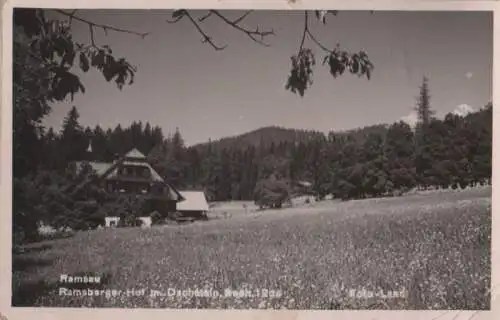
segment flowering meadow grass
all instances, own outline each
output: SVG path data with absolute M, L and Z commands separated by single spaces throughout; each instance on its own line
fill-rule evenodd
M 13 306 L 90 307 L 204 308 L 347 309 L 490 309 L 491 187 L 457 192 L 449 191 L 392 198 L 362 200 L 345 202 L 323 201 L 309 207 L 257 212 L 226 219 L 219 219 L 187 225 L 158 226 L 150 229 L 130 228 L 81 232 L 69 239 L 52 240 L 26 247 L 25 253 L 13 256 Z M 61 274 L 102 276 L 100 284 L 65 284 L 58 282 Z M 102 290 L 98 296 L 70 296 L 60 292 L 62 287 L 72 289 L 123 290 L 115 296 L 106 296 Z M 225 296 L 228 288 L 241 291 L 240 296 Z M 196 289 L 202 289 L 203 294 L 193 294 Z M 187 296 L 169 296 L 174 293 L 183 294 Z

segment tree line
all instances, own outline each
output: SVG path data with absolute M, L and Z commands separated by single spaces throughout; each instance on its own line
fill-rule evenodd
M 43 150 L 39 165 L 44 169 L 55 170 L 65 170 L 70 162 L 77 161 L 88 161 L 111 162 L 132 149 L 136 148 L 147 154 L 157 145 L 161 144 L 165 138 L 161 128 L 158 126 L 152 126 L 149 122 L 143 123 L 139 121 L 134 121 L 127 127 L 123 127 L 119 124 L 113 128 L 104 129 L 97 124 L 94 128 L 88 127 L 83 127 L 79 122 L 79 113 L 76 107 L 72 107 L 63 121 L 61 130 L 57 133 L 51 126 L 46 133 L 42 132 L 40 136 L 40 148 Z
M 228 144 L 227 139 L 186 147 L 179 130 L 165 138 L 160 127 L 152 127 L 149 123 L 133 122 L 129 127 L 123 128 L 119 125 L 112 129 L 103 130 L 98 126 L 84 129 L 78 122 L 78 111 L 73 107 L 64 121 L 62 130 L 57 135 L 52 128 L 42 138 L 42 144 L 45 169 L 65 170 L 69 161 L 78 160 L 109 161 L 135 147 L 148 156 L 148 160 L 166 181 L 180 189 L 203 189 L 211 200 L 255 200 L 256 187 L 260 181 L 267 180 L 280 181 L 289 187 L 288 193 L 293 193 L 298 182 L 305 181 L 311 184 L 310 192 L 320 198 L 330 194 L 339 199 L 355 199 L 403 193 L 413 188 L 463 188 L 474 185 L 491 183 L 492 131 L 492 105 L 488 104 L 479 111 L 463 116 L 450 113 L 442 119 L 432 118 L 432 112 L 422 112 L 418 123 L 415 128 L 402 121 L 387 125 L 379 125 L 346 132 L 323 134 L 312 131 L 304 131 L 275 128 L 269 131 L 269 140 L 256 132 L 254 142 L 246 135 L 247 144 L 239 143 L 238 136 Z M 281 135 L 280 139 L 273 139 L 278 131 Z M 87 152 L 90 144 L 93 152 Z

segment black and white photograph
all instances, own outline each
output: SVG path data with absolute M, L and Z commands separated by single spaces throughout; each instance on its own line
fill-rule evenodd
M 11 307 L 266 310 L 449 310 L 441 319 L 452 319 L 460 310 L 485 311 L 492 309 L 492 244 L 493 10 L 350 10 L 312 9 L 296 10 L 230 9 L 112 9 L 15 7 L 12 12 L 12 216 Z

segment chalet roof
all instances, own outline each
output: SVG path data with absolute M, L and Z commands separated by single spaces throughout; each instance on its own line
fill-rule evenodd
M 178 202 L 176 207 L 178 211 L 209 211 L 209 206 L 203 191 L 179 191 L 181 195 L 184 200 Z
M 135 148 L 133 148 L 133 149 L 126 153 L 124 157 L 126 158 L 143 159 L 145 160 L 146 158 L 146 156 L 138 150 Z
M 103 175 L 108 169 L 110 169 L 113 164 L 114 163 L 100 162 L 96 162 L 90 161 L 86 163 L 88 163 L 96 173 L 99 176 Z M 79 173 L 85 161 L 77 161 L 76 164 L 76 172 Z
M 122 163 L 123 165 L 132 166 L 141 166 L 148 167 L 151 173 L 151 177 L 153 181 L 161 182 L 165 181 L 164 180 L 150 164 L 146 162 L 138 162 L 128 161 L 124 160 Z M 114 177 L 117 175 L 117 167 L 115 167 L 107 176 L 107 178 Z

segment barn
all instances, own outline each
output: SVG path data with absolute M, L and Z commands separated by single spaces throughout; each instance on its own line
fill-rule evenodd
M 182 217 L 188 218 L 203 219 L 207 219 L 207 214 L 209 207 L 204 191 L 179 191 L 182 198 L 182 200 L 176 203 L 176 210 L 180 213 Z

